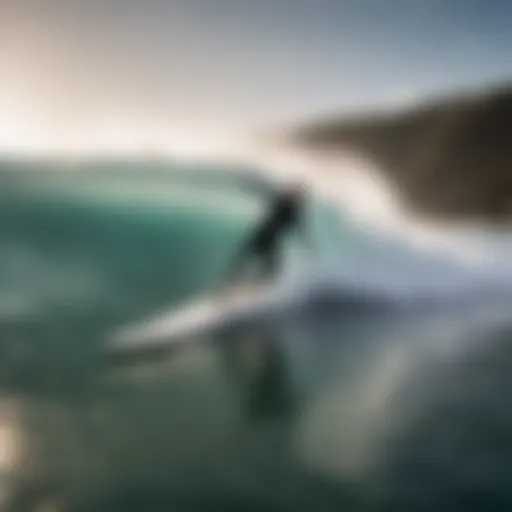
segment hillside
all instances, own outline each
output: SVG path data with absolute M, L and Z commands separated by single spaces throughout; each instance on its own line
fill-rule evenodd
M 348 148 L 370 157 L 398 187 L 409 207 L 419 213 L 434 216 L 457 218 L 476 217 L 507 221 L 512 210 L 512 86 L 501 86 L 484 92 L 469 93 L 429 103 L 409 111 L 352 120 L 337 120 L 314 123 L 298 129 L 292 135 L 293 140 L 303 146 L 314 148 Z

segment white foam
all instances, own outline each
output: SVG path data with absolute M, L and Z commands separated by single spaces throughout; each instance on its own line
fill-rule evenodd
M 512 290 L 512 234 L 495 226 L 466 222 L 438 223 L 414 217 L 404 207 L 398 193 L 375 165 L 367 159 L 351 153 L 336 151 L 316 151 L 293 147 L 275 147 L 270 150 L 257 153 L 253 156 L 270 180 L 293 181 L 300 180 L 308 185 L 313 195 L 323 198 L 336 206 L 339 213 L 339 224 L 350 222 L 359 238 L 365 239 L 367 253 L 372 253 L 365 261 L 364 267 L 359 263 L 360 274 L 365 274 L 365 282 L 371 274 L 373 279 L 386 281 L 395 287 L 399 281 L 402 289 L 409 287 L 413 290 L 424 283 L 432 291 L 437 287 L 442 294 L 451 289 L 458 290 L 476 285 Z M 355 268 L 347 264 L 344 254 L 347 246 L 340 246 L 339 251 L 342 280 L 346 280 L 346 274 L 355 272 Z

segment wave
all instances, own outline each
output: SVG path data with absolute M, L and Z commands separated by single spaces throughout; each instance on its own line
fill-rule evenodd
M 46 254 L 32 245 L 3 240 L 0 252 L 0 260 L 2 267 L 0 274 L 0 281 L 2 288 L 0 295 L 0 320 L 39 317 L 52 311 L 61 313 L 71 308 L 79 311 L 100 301 L 104 302 L 109 286 L 109 280 L 101 269 L 87 261 L 84 257 L 63 255 L 59 258 L 54 254 Z
M 430 224 L 412 217 L 404 209 L 399 197 L 375 166 L 360 157 L 344 153 L 311 153 L 287 148 L 276 151 L 262 151 L 239 165 L 198 166 L 184 169 L 171 167 L 152 172 L 141 167 L 140 172 L 97 173 L 59 173 L 52 179 L 42 176 L 24 184 L 23 188 L 54 206 L 57 202 L 71 206 L 61 210 L 63 214 L 75 218 L 79 209 L 100 212 L 108 216 L 127 208 L 135 213 L 150 208 L 149 216 L 173 223 L 168 214 L 170 208 L 175 212 L 174 222 L 183 222 L 183 215 L 177 212 L 185 209 L 198 220 L 191 228 L 200 229 L 201 219 L 216 229 L 215 223 L 228 223 L 238 218 L 240 237 L 261 212 L 272 189 L 291 179 L 300 179 L 308 186 L 312 197 L 307 213 L 307 226 L 317 248 L 313 264 L 296 239 L 284 248 L 286 278 L 298 280 L 299 287 L 324 288 L 331 293 L 346 295 L 347 291 L 386 296 L 394 300 L 413 300 L 438 297 L 457 298 L 468 294 L 507 293 L 512 290 L 512 262 L 509 257 L 512 247 L 512 235 L 489 226 Z M 157 236 L 183 237 L 183 230 L 170 226 Z M 225 236 L 219 233 L 218 241 L 211 237 L 207 244 L 226 244 Z M 188 278 L 198 280 L 190 267 Z M 55 211 L 43 205 L 41 211 Z M 230 249 L 220 251 L 227 255 Z

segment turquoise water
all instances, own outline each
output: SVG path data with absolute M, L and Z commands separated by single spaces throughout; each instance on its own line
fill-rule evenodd
M 510 469 L 508 401 L 495 398 L 511 395 L 507 322 L 460 309 L 387 315 L 374 311 L 346 313 L 342 309 L 315 315 L 303 314 L 280 332 L 253 330 L 178 352 L 168 359 L 121 365 L 105 358 L 102 348 L 106 335 L 115 327 L 184 300 L 216 285 L 239 240 L 262 213 L 262 199 L 224 181 L 216 184 L 165 177 L 79 175 L 61 176 L 43 172 L 26 178 L 6 179 L 0 222 L 0 507 L 10 512 L 31 510 L 97 511 L 380 510 L 484 510 L 507 510 Z M 347 259 L 357 260 L 366 244 L 357 244 L 357 233 L 341 223 L 335 238 L 320 215 L 311 221 L 328 260 L 343 247 Z

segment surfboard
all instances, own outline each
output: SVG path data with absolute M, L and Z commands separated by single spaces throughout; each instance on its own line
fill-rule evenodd
M 195 341 L 206 336 L 210 337 L 228 328 L 234 328 L 263 317 L 268 322 L 272 314 L 277 312 L 287 302 L 282 300 L 285 290 L 281 283 L 267 283 L 265 284 L 245 284 L 231 288 L 218 294 L 205 295 L 171 311 L 166 311 L 135 325 L 122 327 L 113 333 L 107 343 L 106 349 L 112 355 L 125 355 L 169 349 L 190 342 Z
M 210 340 L 220 334 L 229 330 L 254 326 L 259 329 L 278 325 L 294 316 L 302 317 L 306 309 L 310 315 L 320 311 L 328 312 L 332 303 L 336 309 L 336 315 L 343 311 L 353 315 L 354 311 L 374 311 L 387 310 L 387 301 L 374 294 L 358 294 L 350 289 L 343 294 L 338 292 L 335 299 L 315 291 L 313 278 L 306 279 L 307 271 L 299 274 L 281 275 L 274 281 L 264 283 L 258 282 L 241 282 L 218 293 L 205 294 L 194 299 L 180 307 L 164 311 L 134 325 L 123 326 L 115 331 L 106 341 L 105 348 L 108 355 L 115 358 L 155 356 L 186 344 L 195 344 Z

